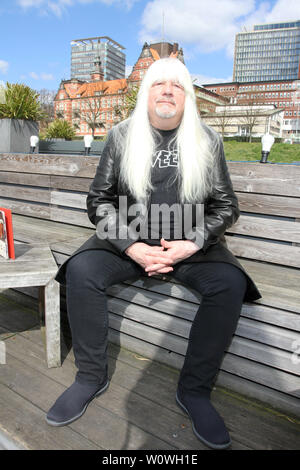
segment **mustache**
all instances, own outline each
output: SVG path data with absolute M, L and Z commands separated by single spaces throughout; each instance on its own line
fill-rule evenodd
M 176 104 L 175 100 L 171 98 L 167 99 L 159 99 L 159 98 L 154 102 L 157 103 L 163 103 L 165 102 L 170 103 L 176 105 Z

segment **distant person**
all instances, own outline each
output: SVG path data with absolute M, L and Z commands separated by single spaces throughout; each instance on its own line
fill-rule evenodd
M 156 61 L 148 70 L 141 85 L 135 110 L 130 118 L 114 127 L 110 133 L 87 199 L 88 216 L 97 228 L 96 233 L 60 267 L 56 280 L 67 285 L 67 306 L 72 336 L 75 361 L 78 371 L 74 383 L 60 396 L 47 414 L 47 422 L 54 426 L 67 425 L 82 415 L 90 401 L 108 389 L 107 348 L 108 319 L 106 289 L 113 284 L 147 274 L 167 273 L 200 293 L 202 301 L 192 325 L 184 364 L 180 374 L 176 396 L 177 404 L 190 416 L 196 436 L 211 448 L 224 449 L 230 445 L 231 440 L 223 420 L 210 401 L 211 392 L 225 352 L 235 331 L 243 301 L 259 299 L 260 294 L 252 280 L 225 244 L 224 232 L 239 218 L 238 202 L 233 190 L 224 155 L 222 141 L 218 134 L 204 124 L 198 116 L 193 86 L 188 70 L 179 59 L 169 58 Z M 137 203 L 141 206 L 140 218 L 132 216 Z M 164 205 L 161 213 L 151 210 Z M 184 227 L 184 214 L 190 222 Z

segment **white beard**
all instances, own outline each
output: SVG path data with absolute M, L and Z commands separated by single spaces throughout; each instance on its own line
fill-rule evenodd
M 173 118 L 176 114 L 176 109 L 169 111 L 165 112 L 161 110 L 157 107 L 155 109 L 155 114 L 156 112 L 157 116 L 163 119 Z

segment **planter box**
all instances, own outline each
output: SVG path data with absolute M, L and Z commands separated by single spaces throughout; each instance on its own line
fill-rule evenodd
M 34 135 L 39 136 L 39 126 L 37 122 L 24 120 L 14 119 L 0 119 L 0 153 L 30 153 L 30 137 Z M 35 151 L 38 152 L 38 146 Z

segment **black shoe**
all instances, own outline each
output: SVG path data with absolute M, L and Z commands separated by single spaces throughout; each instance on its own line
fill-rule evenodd
M 186 393 L 182 396 L 177 390 L 176 399 L 177 403 L 188 415 L 191 420 L 193 430 L 195 434 L 204 444 L 213 449 L 227 449 L 231 444 L 231 440 L 223 420 L 215 409 L 211 403 L 209 398 L 205 396 L 199 396 Z
M 75 381 L 56 401 L 47 414 L 46 421 L 50 426 L 63 426 L 71 423 L 82 416 L 86 410 L 89 403 L 96 397 L 103 393 L 109 387 L 109 382 L 107 379 L 99 389 L 99 385 L 87 384 L 82 384 Z

